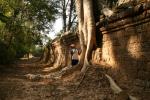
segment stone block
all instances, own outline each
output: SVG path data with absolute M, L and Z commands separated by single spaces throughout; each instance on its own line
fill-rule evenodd
M 148 21 L 148 16 L 150 16 L 150 10 L 147 10 L 147 14 L 146 11 L 142 12 L 134 16 L 126 16 L 126 18 L 125 19 L 125 14 L 124 12 L 119 14 L 119 15 L 116 14 L 117 17 L 114 22 L 112 20 L 109 26 L 109 27 L 113 29 L 110 29 L 108 34 L 103 34 L 103 38 L 102 55 L 102 59 L 107 63 L 112 66 L 116 66 L 120 69 L 121 73 L 125 73 L 126 74 L 128 78 L 133 77 L 134 80 L 136 76 L 136 75 L 141 79 L 146 80 L 147 77 L 150 77 L 150 64 L 148 64 L 150 61 L 150 30 L 149 25 L 150 27 L 150 22 L 145 22 Z M 120 17 L 119 16 L 124 19 L 116 19 Z M 136 12 L 138 12 L 138 8 L 137 6 Z M 147 9 L 146 7 L 143 9 Z M 113 20 L 113 19 L 114 18 L 110 19 Z M 113 32 L 110 31 L 114 30 L 113 31 Z
M 129 44 L 138 43 L 139 41 L 139 39 L 137 35 L 132 35 L 134 36 L 130 36 L 128 40 L 129 41 L 125 41 L 128 42 Z
M 135 30 L 134 27 L 127 27 L 126 29 L 125 27 L 125 32 L 124 36 L 131 36 L 133 32 L 134 34 Z
M 104 34 L 103 37 L 103 42 L 109 41 L 110 40 L 110 36 L 108 34 Z

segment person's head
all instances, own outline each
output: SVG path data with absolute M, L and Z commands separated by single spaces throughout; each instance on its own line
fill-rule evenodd
M 71 48 L 75 48 L 75 45 L 73 44 L 70 45 Z

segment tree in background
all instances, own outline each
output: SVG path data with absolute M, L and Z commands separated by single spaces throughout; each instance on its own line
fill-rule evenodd
M 5 46 L 7 50 L 2 50 L 1 53 L 4 51 L 10 50 L 14 52 L 10 52 L 9 52 L 0 56 L 0 59 L 3 59 L 4 61 L 0 63 L 8 63 L 7 58 L 5 60 L 6 55 L 8 55 L 8 59 L 11 58 L 12 54 L 13 53 L 15 57 L 20 57 L 24 54 L 32 51 L 32 47 L 37 44 L 41 44 L 41 31 L 46 32 L 52 28 L 52 22 L 56 21 L 55 20 L 55 17 L 58 12 L 56 8 L 55 10 L 55 1 L 43 0 L 0 0 L 0 41 L 2 45 L 0 45 L 1 49 L 3 46 L 4 45 Z
M 57 4 L 57 8 L 60 13 L 59 14 L 60 17 L 62 17 L 63 23 L 63 33 L 64 33 L 71 30 L 73 28 L 76 18 L 75 9 L 75 5 L 74 0 L 58 0 Z
M 68 66 L 68 59 L 67 61 L 69 52 L 68 48 L 69 49 L 63 41 L 63 35 L 66 33 L 71 33 L 71 30 L 72 32 L 75 26 L 74 24 L 76 19 L 75 10 L 75 5 L 74 0 L 55 0 L 57 1 L 56 6 L 57 10 L 59 11 L 58 16 L 58 17 L 62 17 L 63 23 L 63 28 L 59 33 L 58 35 L 57 33 L 57 38 L 52 42 L 53 46 L 51 48 L 53 52 L 54 50 L 54 61 L 53 66 L 49 66 L 50 68 L 49 72 L 50 71 L 57 71 L 55 70 L 60 69 L 64 67 Z M 46 49 L 45 47 L 45 54 L 48 49 L 48 48 Z

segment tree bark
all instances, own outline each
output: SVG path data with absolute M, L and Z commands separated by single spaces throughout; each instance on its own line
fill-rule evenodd
M 63 10 L 62 8 L 63 12 L 63 29 L 65 33 L 66 31 L 66 21 L 67 17 L 66 12 L 66 0 L 63 0 Z
M 68 52 L 69 52 L 67 47 L 63 44 L 62 39 L 61 38 L 53 42 L 54 48 L 53 50 L 55 51 L 53 51 L 54 53 L 53 52 L 54 56 L 53 65 L 48 67 L 50 68 L 46 71 L 52 72 L 57 71 L 63 68 L 64 66 L 65 68 L 68 64 L 69 55 Z
M 83 65 L 83 67 L 81 71 L 82 72 L 84 72 L 86 69 L 88 65 L 89 67 L 90 63 L 91 62 L 89 62 L 91 58 L 92 50 L 95 43 L 95 21 L 93 11 L 93 3 L 92 5 L 93 1 L 91 0 L 76 0 L 76 8 L 78 19 L 79 27 L 78 25 L 79 30 L 79 34 L 81 49 L 82 49 L 81 58 L 79 62 L 79 65 Z
M 70 4 L 69 13 L 69 17 L 68 22 L 67 31 L 69 31 L 72 25 L 71 18 L 72 20 L 72 16 L 73 6 L 73 0 L 70 0 Z

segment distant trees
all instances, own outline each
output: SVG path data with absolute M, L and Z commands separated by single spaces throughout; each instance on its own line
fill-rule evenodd
M 48 66 L 51 67 L 49 71 L 53 71 L 59 69 L 60 69 L 68 65 L 68 60 L 70 55 L 69 54 L 68 46 L 65 43 L 64 45 L 63 39 L 63 35 L 66 33 L 71 33 L 72 30 L 73 32 L 74 27 L 76 27 L 75 23 L 76 21 L 75 5 L 75 1 L 73 0 L 55 0 L 57 1 L 55 5 L 58 11 L 59 11 L 58 16 L 59 17 L 61 17 L 63 21 L 63 27 L 60 33 L 58 35 L 57 33 L 57 37 L 54 41 L 53 40 L 51 44 L 52 44 L 51 48 L 49 49 L 50 51 L 51 49 L 55 52 L 53 52 L 54 59 L 53 66 Z M 45 49 L 46 50 L 48 50 L 48 49 L 49 48 Z
M 65 32 L 71 30 L 72 27 L 73 29 L 73 26 L 76 20 L 75 5 L 75 0 L 58 0 L 57 4 L 57 8 L 59 12 L 59 16 L 62 17 L 63 23 L 63 32 Z
M 53 0 L 52 1 L 46 0 L 4 0 L 0 0 L 0 42 L 0 47 L 1 49 L 5 44 L 6 49 L 9 50 L 13 51 L 13 52 L 9 52 L 5 54 L 1 55 L 0 54 L 0 59 L 3 59 L 7 60 L 4 62 L 8 63 L 7 59 L 4 58 L 7 56 L 5 55 L 12 56 L 10 55 L 14 52 L 14 58 L 16 57 L 20 57 L 26 53 L 31 52 L 35 44 L 41 44 L 42 40 L 41 37 L 41 31 L 46 32 L 46 31 L 51 29 L 52 27 L 52 22 L 56 21 L 55 20 L 55 17 L 58 12 L 58 11 L 55 7 L 55 1 Z M 0 51 L 0 53 L 2 53 L 2 49 Z M 0 63 L 2 63 L 2 60 L 0 60 Z M 12 57 L 8 57 L 8 59 L 10 58 Z

